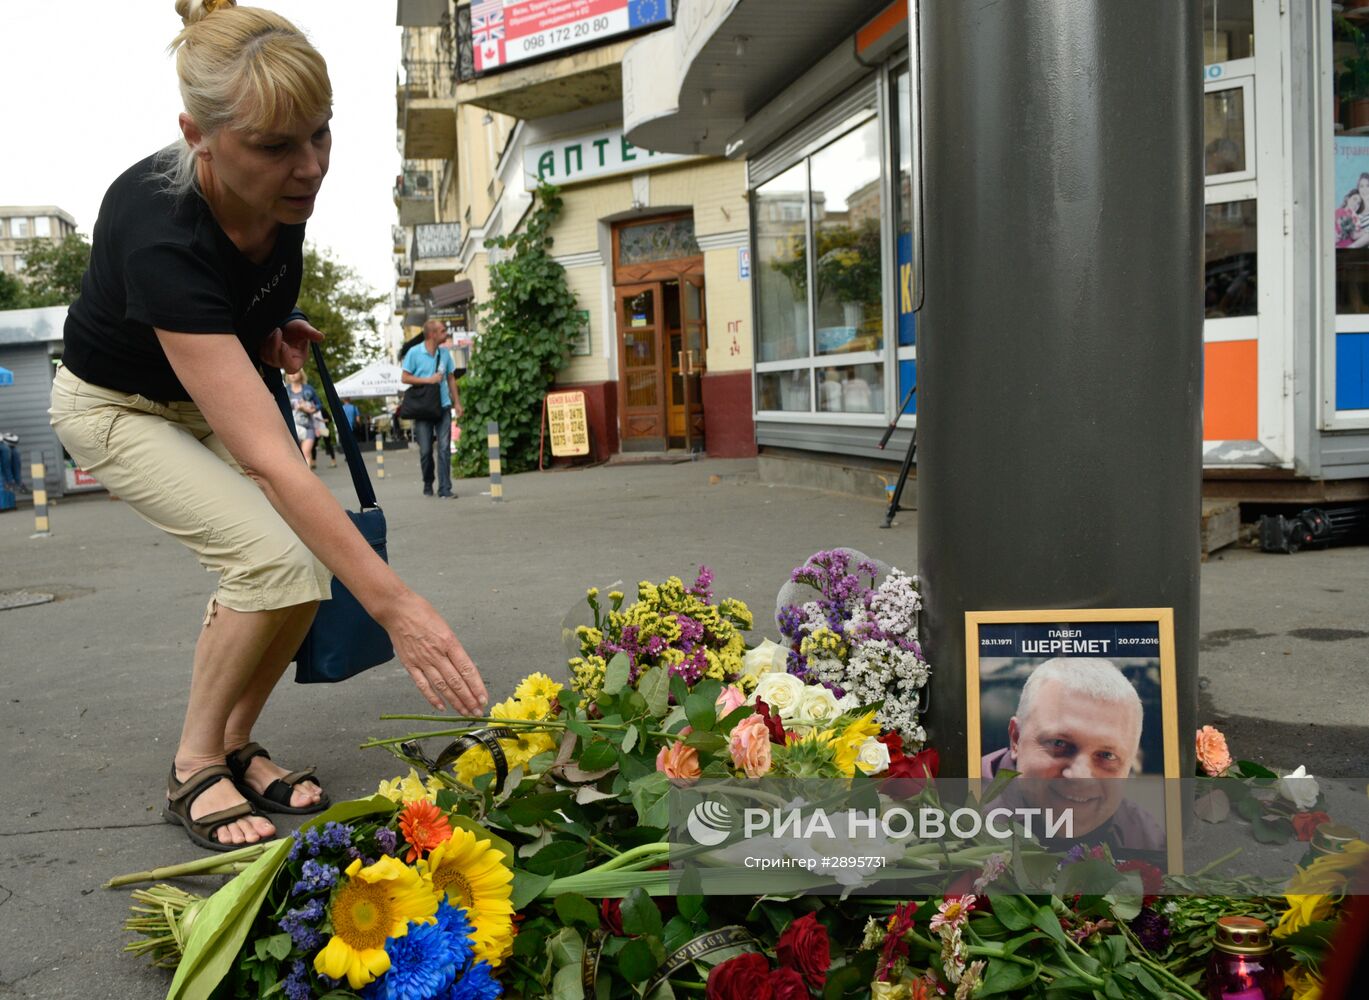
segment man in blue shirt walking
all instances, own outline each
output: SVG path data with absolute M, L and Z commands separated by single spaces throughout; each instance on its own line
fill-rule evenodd
M 448 334 L 443 321 L 432 319 L 423 325 L 424 340 L 409 349 L 402 362 L 401 381 L 407 385 L 440 384 L 442 415 L 437 421 L 414 420 L 414 428 L 419 446 L 424 495 L 433 496 L 434 468 L 436 464 L 438 497 L 455 498 L 451 482 L 451 458 L 450 451 L 452 408 L 457 392 L 453 363 L 449 352 L 439 346 Z

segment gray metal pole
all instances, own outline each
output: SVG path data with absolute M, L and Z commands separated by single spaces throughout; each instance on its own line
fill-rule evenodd
M 1202 233 L 1200 1 L 1178 0 L 1164 5 L 1078 0 L 1011 0 L 995 4 L 921 0 L 926 292 L 919 337 L 919 556 L 926 601 L 924 635 L 935 677 L 929 724 L 947 776 L 978 773 L 965 750 L 965 611 L 1027 608 L 1172 607 L 1175 611 L 1181 753 L 1185 773 L 1191 773 L 1196 709 L 1202 381 Z

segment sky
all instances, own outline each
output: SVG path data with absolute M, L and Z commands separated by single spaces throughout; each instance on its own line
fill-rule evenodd
M 0 0 L 0 38 L 5 40 L 0 75 L 0 205 L 56 205 L 73 216 L 80 231 L 90 236 L 106 188 L 127 167 L 179 137 L 177 117 L 182 110 L 172 57 L 165 50 L 182 25 L 171 0 Z M 391 191 L 401 163 L 396 146 L 395 82 L 400 50 L 395 0 L 269 0 L 263 4 L 302 28 L 327 61 L 334 90 L 333 147 L 330 168 L 307 229 L 308 238 L 354 269 L 378 293 L 393 296 L 394 269 L 390 227 L 398 221 Z

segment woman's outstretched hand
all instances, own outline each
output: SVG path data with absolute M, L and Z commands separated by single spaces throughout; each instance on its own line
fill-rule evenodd
M 464 714 L 481 715 L 489 697 L 478 670 L 450 628 L 429 602 L 416 594 L 410 594 L 385 626 L 401 663 L 409 673 L 420 693 L 440 712 L 447 705 Z

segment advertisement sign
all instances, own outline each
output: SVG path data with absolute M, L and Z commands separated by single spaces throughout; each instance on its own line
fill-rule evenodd
M 576 317 L 579 324 L 571 345 L 571 356 L 589 356 L 591 352 L 590 315 L 589 310 L 576 310 Z
M 552 453 L 554 457 L 587 455 L 589 451 L 589 440 L 585 394 L 579 390 L 547 394 L 546 407 L 549 425 Z
M 600 43 L 610 38 L 654 25 L 668 23 L 670 18 L 670 0 L 475 0 L 470 7 L 472 65 L 477 74 L 557 54 L 563 50 Z
M 663 153 L 640 148 L 631 143 L 620 129 L 575 136 L 529 146 L 524 149 L 525 188 L 532 190 L 543 181 L 559 185 L 619 173 L 640 171 L 689 158 L 684 154 Z

